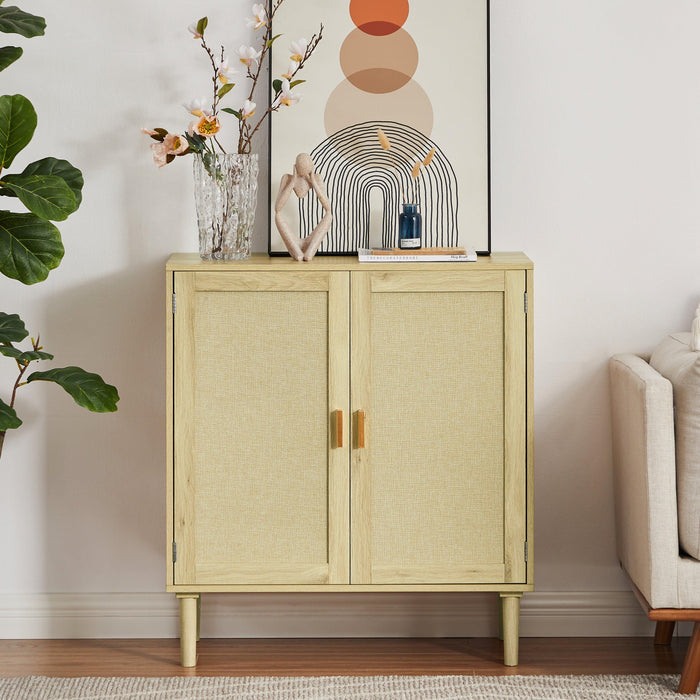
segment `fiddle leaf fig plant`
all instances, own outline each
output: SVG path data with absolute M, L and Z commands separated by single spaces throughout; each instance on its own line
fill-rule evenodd
M 65 160 L 49 157 L 32 162 L 19 173 L 5 173 L 19 153 L 30 143 L 37 125 L 37 115 L 30 101 L 22 95 L 0 95 L 0 196 L 15 198 L 28 212 L 0 210 L 0 273 L 29 286 L 45 280 L 52 269 L 58 267 L 65 253 L 59 229 L 51 222 L 64 220 L 81 205 L 83 179 L 81 171 Z M 44 351 L 38 339 L 31 338 L 31 348 L 23 349 L 17 346 L 30 335 L 19 315 L 0 312 L 0 354 L 16 363 L 18 372 L 8 404 L 0 397 L 0 457 L 7 430 L 18 429 L 22 422 L 15 410 L 17 389 L 37 381 L 53 382 L 65 390 L 81 406 L 93 412 L 112 412 L 117 410 L 118 391 L 99 376 L 75 366 L 61 367 L 27 374 L 32 362 L 53 360 L 53 355 Z M 4 6 L 0 0 L 0 32 L 17 34 L 29 38 L 43 35 L 46 27 L 44 18 L 27 13 L 14 6 Z M 0 47 L 0 72 L 12 64 L 24 53 L 19 46 Z

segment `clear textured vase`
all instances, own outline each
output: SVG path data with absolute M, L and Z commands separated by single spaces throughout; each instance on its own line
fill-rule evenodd
M 200 258 L 207 260 L 231 260 L 249 258 L 257 198 L 258 154 L 219 154 L 215 156 L 205 153 L 194 155 L 194 191 L 199 234 Z

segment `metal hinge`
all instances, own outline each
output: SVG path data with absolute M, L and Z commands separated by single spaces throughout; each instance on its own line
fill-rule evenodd
M 528 294 L 526 290 L 524 293 L 524 311 L 526 315 L 528 312 Z
M 526 563 L 528 560 L 528 542 L 527 539 L 524 543 L 524 559 Z
M 172 297 L 172 313 L 175 314 L 176 312 L 176 293 L 173 292 Z
M 174 540 L 172 543 L 172 560 L 174 564 L 177 560 L 177 544 Z

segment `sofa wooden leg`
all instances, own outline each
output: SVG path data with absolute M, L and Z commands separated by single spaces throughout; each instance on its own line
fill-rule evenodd
M 695 694 L 700 680 L 700 622 L 695 622 L 690 642 L 685 659 L 680 682 L 678 692 L 684 694 Z
M 654 644 L 657 645 L 670 645 L 671 643 L 676 621 L 657 621 L 655 629 Z

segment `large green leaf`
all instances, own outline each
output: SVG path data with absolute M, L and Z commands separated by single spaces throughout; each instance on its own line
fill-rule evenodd
M 58 384 L 73 397 L 76 402 L 81 406 L 95 412 L 112 412 L 117 410 L 116 403 L 120 400 L 116 387 L 105 383 L 99 375 L 88 372 L 78 367 L 72 366 L 63 368 L 56 368 L 42 372 L 34 372 L 28 377 L 27 382 L 40 380 L 54 382 Z
M 53 355 L 39 350 L 23 351 L 10 345 L 4 345 L 0 344 L 0 354 L 14 359 L 23 364 L 29 362 L 39 360 L 50 360 L 54 358 Z
M 18 314 L 8 314 L 0 311 L 0 343 L 20 342 L 28 336 L 28 332 L 23 322 Z
M 23 52 L 22 48 L 18 47 L 9 46 L 0 48 L 0 72 L 20 58 Z
M 0 433 L 10 429 L 16 429 L 23 423 L 17 416 L 15 410 L 0 399 Z
M 64 179 L 56 175 L 40 175 L 8 174 L 2 178 L 1 184 L 13 192 L 30 211 L 43 219 L 48 219 L 58 221 L 64 220 L 77 209 L 75 195 Z
M 0 169 L 8 167 L 12 162 L 17 154 L 30 142 L 37 124 L 37 115 L 30 101 L 22 95 L 2 95 L 0 99 Z
M 45 280 L 51 270 L 59 265 L 64 253 L 60 232 L 53 224 L 30 213 L 19 213 L 0 211 L 0 272 L 6 276 L 20 281 L 26 284 L 32 284 Z
M 53 175 L 61 177 L 72 190 L 76 201 L 76 209 L 82 201 L 82 190 L 84 182 L 81 171 L 66 160 L 47 157 L 29 164 L 23 171 L 22 175 Z
M 9 33 L 14 33 L 29 38 L 43 35 L 46 25 L 44 18 L 27 13 L 14 6 L 8 6 L 6 7 L 0 7 L 0 32 Z

